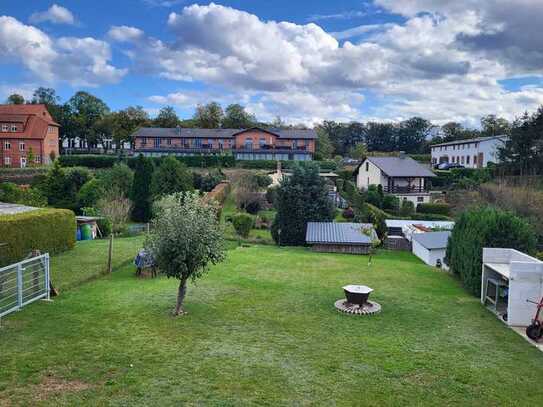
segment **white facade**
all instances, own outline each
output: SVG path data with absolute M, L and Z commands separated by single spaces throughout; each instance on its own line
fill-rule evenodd
M 461 140 L 454 142 L 439 144 L 431 147 L 432 164 L 436 165 L 444 162 L 460 164 L 467 168 L 483 168 L 487 166 L 489 162 L 497 163 L 498 159 L 497 155 L 498 147 L 503 146 L 504 142 L 507 138 L 506 136 L 497 136 L 495 137 L 478 138 L 469 140 Z
M 77 137 L 69 139 L 66 138 L 62 140 L 62 146 L 63 150 L 67 151 L 72 150 L 85 150 L 90 148 L 86 140 Z M 94 150 L 98 149 L 106 151 L 116 150 L 116 143 L 110 138 L 105 138 L 102 143 L 97 143 L 95 147 L 91 146 L 90 149 Z M 126 150 L 131 150 L 131 142 L 123 142 L 121 145 L 121 149 Z
M 446 248 L 430 249 L 423 246 L 415 240 L 412 240 L 412 253 L 422 260 L 425 264 L 432 266 L 436 266 L 439 259 L 442 265 L 444 264 L 444 260 L 446 253 Z
M 386 193 L 389 182 L 389 178 L 377 165 L 366 159 L 361 165 L 358 171 L 356 182 L 358 189 L 362 189 L 367 190 L 370 185 L 381 185 Z M 422 177 L 416 177 L 412 178 L 408 181 L 406 178 L 394 177 L 394 186 L 400 188 L 407 188 L 410 186 L 418 186 L 422 191 L 405 193 L 395 192 L 391 192 L 402 201 L 407 200 L 412 201 L 415 207 L 420 203 L 429 203 L 431 199 L 429 192 L 423 191 L 425 183 L 425 179 Z

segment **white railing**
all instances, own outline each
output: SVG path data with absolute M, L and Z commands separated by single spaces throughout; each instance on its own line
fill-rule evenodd
M 4 316 L 42 298 L 49 299 L 50 290 L 49 255 L 47 252 L 46 254 L 30 258 L 14 264 L 9 265 L 0 269 L 0 317 Z

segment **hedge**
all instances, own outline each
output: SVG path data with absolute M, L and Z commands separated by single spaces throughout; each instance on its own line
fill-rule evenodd
M 40 209 L 32 211 L 11 215 L 0 216 L 0 243 L 8 243 L 0 248 L 0 267 L 18 261 L 26 257 L 31 250 L 37 249 L 42 252 L 57 253 L 71 248 L 75 245 L 76 231 L 75 215 L 72 211 L 64 209 Z
M 209 201 L 213 199 L 221 206 L 223 205 L 230 190 L 230 182 L 224 181 L 217 185 L 209 192 L 204 196 L 204 201 Z
M 62 155 L 58 158 L 60 163 L 63 167 L 67 167 L 82 166 L 92 168 L 107 168 L 112 167 L 115 163 L 119 161 L 118 157 L 109 155 L 85 155 Z
M 277 160 L 236 160 L 236 166 L 242 168 L 251 169 L 274 170 L 277 168 Z M 318 164 L 321 171 L 333 171 L 337 169 L 337 165 L 334 161 L 330 160 L 325 160 L 321 161 L 311 161 Z M 290 160 L 286 161 L 281 161 L 281 169 L 286 170 L 291 169 L 295 163 L 305 162 L 303 161 Z
M 525 220 L 509 212 L 489 207 L 483 207 L 470 210 L 462 213 L 457 221 L 449 239 L 446 253 L 447 263 L 452 271 L 458 274 L 467 290 L 477 296 L 481 293 L 482 252 L 483 247 L 500 248 L 504 247 L 516 249 L 529 254 L 535 254 L 537 240 L 533 227 Z
M 449 215 L 451 209 L 449 204 L 443 203 L 421 203 L 417 205 L 417 213 L 436 214 L 447 216 Z

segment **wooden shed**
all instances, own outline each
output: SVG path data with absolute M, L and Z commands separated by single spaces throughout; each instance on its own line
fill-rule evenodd
M 312 222 L 307 223 L 306 239 L 306 243 L 311 246 L 314 251 L 325 252 L 332 252 L 352 254 L 369 254 L 372 249 L 372 243 L 378 239 L 374 228 L 372 224 L 356 223 L 313 222 Z

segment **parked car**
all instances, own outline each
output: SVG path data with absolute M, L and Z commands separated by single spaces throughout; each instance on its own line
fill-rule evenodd
M 445 163 L 441 163 L 435 166 L 436 169 L 443 170 L 448 170 L 456 168 L 465 168 L 463 165 L 455 163 L 451 163 L 443 162 Z

